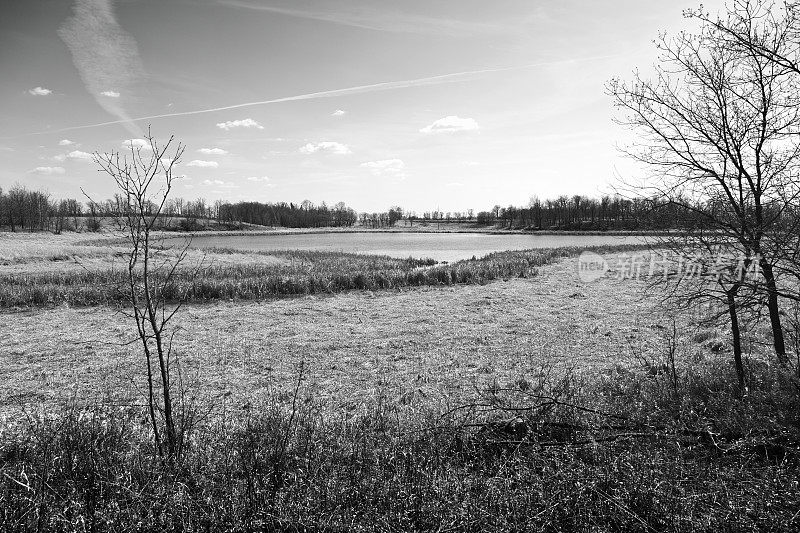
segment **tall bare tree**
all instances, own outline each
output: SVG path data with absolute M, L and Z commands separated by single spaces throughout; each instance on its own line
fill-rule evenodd
M 121 196 L 114 214 L 125 233 L 128 243 L 127 286 L 125 290 L 128 302 L 130 316 L 135 320 L 138 337 L 145 360 L 148 409 L 156 446 L 162 456 L 171 461 L 179 456 L 183 442 L 179 429 L 171 379 L 172 338 L 175 333 L 167 328 L 181 306 L 181 298 L 174 304 L 168 303 L 168 296 L 174 286 L 179 269 L 187 255 L 188 243 L 177 250 L 160 247 L 154 230 L 165 207 L 175 179 L 173 168 L 180 160 L 185 148 L 181 143 L 174 144 L 173 136 L 161 146 L 148 129 L 146 146 L 130 146 L 128 152 L 95 153 L 95 160 L 101 171 L 112 177 Z
M 625 153 L 654 171 L 641 188 L 660 205 L 678 205 L 700 217 L 704 231 L 716 233 L 720 242 L 738 250 L 746 250 L 759 265 L 761 277 L 759 289 L 765 294 L 772 329 L 774 350 L 780 362 L 787 361 L 779 304 L 779 290 L 775 269 L 780 260 L 774 241 L 799 194 L 797 177 L 800 172 L 800 108 L 797 104 L 798 76 L 795 70 L 760 53 L 734 45 L 721 28 L 708 17 L 700 20 L 701 27 L 697 33 L 681 33 L 671 38 L 663 35 L 656 41 L 660 56 L 652 77 L 645 77 L 636 72 L 631 81 L 612 80 L 607 87 L 620 113 L 618 122 L 638 132 L 638 141 Z M 742 2 L 735 2 L 721 19 L 730 25 L 745 17 L 754 29 L 752 36 L 765 46 L 773 46 L 782 54 L 791 55 L 792 43 L 771 33 L 769 21 L 744 10 Z

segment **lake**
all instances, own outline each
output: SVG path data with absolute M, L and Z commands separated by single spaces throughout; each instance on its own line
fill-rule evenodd
M 193 248 L 225 248 L 246 251 L 268 251 L 301 250 L 330 251 L 384 255 L 401 258 L 432 258 L 438 261 L 454 261 L 476 257 L 499 251 L 570 246 L 588 247 L 606 245 L 637 244 L 644 242 L 643 237 L 606 235 L 547 235 L 525 234 L 451 233 L 375 233 L 362 232 L 333 233 L 298 233 L 292 234 L 195 236 L 192 242 Z

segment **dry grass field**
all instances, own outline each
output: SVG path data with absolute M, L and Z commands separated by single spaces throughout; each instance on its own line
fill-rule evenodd
M 174 350 L 182 365 L 172 376 L 183 384 L 179 463 L 160 460 L 144 413 L 143 362 L 132 321 L 119 305 L 70 305 L 40 300 L 0 311 L 0 449 L 0 526 L 74 530 L 79 520 L 89 530 L 115 530 L 118 524 L 139 523 L 142 530 L 273 531 L 587 531 L 796 531 L 800 523 L 800 486 L 797 482 L 796 379 L 769 365 L 757 343 L 747 348 L 751 389 L 744 396 L 734 385 L 726 332 L 700 324 L 690 313 L 672 313 L 644 281 L 608 276 L 588 283 L 580 280 L 574 250 L 507 254 L 445 267 L 477 274 L 464 284 L 442 268 L 345 254 L 297 256 L 305 261 L 377 280 L 385 269 L 447 273 L 414 287 L 400 284 L 379 290 L 347 290 L 348 284 L 315 294 L 199 301 L 185 305 L 175 320 Z M 74 272 L 108 268 L 125 259 L 112 234 L 86 240 L 78 236 L 3 235 L 1 276 L 58 280 L 48 291 L 59 293 L 59 280 L 85 280 Z M 205 256 L 234 274 L 238 265 L 268 263 L 276 267 L 256 271 L 280 277 L 283 257 L 216 250 Z M 670 341 L 674 344 L 677 368 L 667 366 Z
M 229 402 L 243 402 L 268 390 L 290 387 L 301 360 L 306 366 L 306 385 L 316 396 L 351 409 L 380 389 L 398 402 L 408 403 L 423 398 L 452 403 L 491 383 L 507 384 L 551 364 L 591 372 L 633 361 L 633 357 L 659 358 L 670 319 L 658 306 L 658 295 L 646 293 L 644 283 L 631 280 L 602 279 L 587 284 L 578 280 L 575 257 L 542 268 L 538 277 L 483 284 L 381 291 L 355 291 L 336 295 L 310 296 L 259 302 L 224 302 L 186 306 L 179 315 L 175 343 L 187 381 L 199 395 L 222 398 Z M 9 384 L 0 397 L 4 411 L 63 401 L 73 397 L 94 401 L 102 394 L 129 401 L 137 395 L 130 379 L 143 370 L 131 318 L 109 307 L 60 308 L 4 311 L 0 317 L 6 324 L 0 331 L 0 379 Z M 680 329 L 685 337 L 695 334 L 685 325 Z

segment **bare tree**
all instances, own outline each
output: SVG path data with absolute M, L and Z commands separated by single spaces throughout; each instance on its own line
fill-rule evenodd
M 662 35 L 657 42 L 660 57 L 653 77 L 647 80 L 637 72 L 629 83 L 613 79 L 607 87 L 622 115 L 617 121 L 639 133 L 639 141 L 625 153 L 654 170 L 653 177 L 639 187 L 660 206 L 677 205 L 703 219 L 703 231 L 715 233 L 720 244 L 750 253 L 759 266 L 761 278 L 757 288 L 765 295 L 772 329 L 774 350 L 779 361 L 787 362 L 778 296 L 779 292 L 775 268 L 780 259 L 773 242 L 799 195 L 797 176 L 800 171 L 800 109 L 797 105 L 798 77 L 795 71 L 760 54 L 732 45 L 717 25 L 702 20 L 697 34 L 681 33 L 672 39 Z M 763 20 L 755 18 L 749 22 L 760 29 L 752 35 L 788 54 L 788 41 L 774 39 Z M 726 23 L 750 16 L 738 1 L 726 13 Z
M 173 170 L 186 148 L 178 142 L 172 154 L 166 157 L 175 140 L 172 136 L 162 147 L 148 130 L 146 147 L 130 147 L 129 153 L 112 152 L 103 154 L 95 153 L 95 160 L 101 170 L 113 178 L 121 197 L 114 215 L 125 233 L 129 245 L 126 294 L 130 316 L 134 318 L 146 365 L 146 381 L 149 416 L 156 446 L 161 456 L 171 461 L 179 457 L 183 443 L 176 416 L 171 375 L 173 330 L 169 331 L 170 322 L 181 307 L 182 298 L 178 298 L 177 303 L 170 305 L 167 298 L 175 286 L 178 269 L 187 257 L 188 242 L 177 251 L 158 245 L 154 229 L 166 204 L 174 182 Z
M 729 47 L 741 53 L 760 57 L 795 75 L 800 75 L 800 3 L 796 0 L 784 2 L 777 6 L 773 0 L 734 0 L 734 8 L 726 18 L 714 17 L 701 9 L 688 11 L 686 15 L 714 28 Z M 800 223 L 800 214 L 798 210 L 798 186 L 793 187 L 782 191 L 787 208 L 779 222 L 766 237 L 775 257 L 773 268 L 777 276 L 795 280 L 793 285 L 775 287 L 779 296 L 800 302 Z M 794 106 L 800 105 L 800 97 L 793 101 Z

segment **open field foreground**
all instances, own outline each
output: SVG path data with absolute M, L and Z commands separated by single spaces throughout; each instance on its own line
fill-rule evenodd
M 331 399 L 335 404 L 355 406 L 381 389 L 395 398 L 430 397 L 452 402 L 495 380 L 502 384 L 552 363 L 590 372 L 631 360 L 633 353 L 650 358 L 661 349 L 668 317 L 654 309 L 655 298 L 643 294 L 644 283 L 606 279 L 588 284 L 579 281 L 574 258 L 544 268 L 538 277 L 477 285 L 366 292 L 358 291 L 332 296 L 314 296 L 262 302 L 222 303 L 186 306 L 178 317 L 175 344 L 186 372 L 202 394 L 231 394 L 227 402 L 290 385 L 301 361 L 306 364 L 306 385 L 317 397 Z M 140 370 L 139 345 L 130 343 L 135 333 L 130 319 L 110 307 L 60 308 L 1 313 L 5 326 L 0 334 L 2 379 L 8 384 L 1 401 L 7 410 L 31 402 L 63 400 L 73 395 L 82 399 L 106 392 L 114 396 L 130 390 L 130 376 Z
M 344 285 L 316 294 L 260 299 L 219 299 L 186 304 L 175 320 L 174 354 L 179 428 L 179 454 L 167 461 L 155 448 L 144 405 L 143 361 L 131 322 L 119 305 L 74 306 L 46 301 L 0 310 L 0 418 L 0 526 L 3 530 L 129 531 L 209 531 L 795 531 L 799 525 L 797 378 L 771 364 L 757 341 L 748 345 L 748 394 L 735 388 L 726 331 L 699 323 L 700 315 L 670 311 L 644 281 L 610 275 L 587 283 L 578 277 L 576 252 L 564 249 L 502 254 L 465 264 L 476 272 L 496 273 L 453 284 L 454 279 L 378 290 L 348 290 Z M 105 270 L 119 258 L 117 249 L 74 242 L 69 253 L 58 252 L 66 242 L 23 244 L 7 260 L 5 276 L 40 276 L 59 268 L 61 282 L 84 274 L 86 257 Z M 384 272 L 406 261 L 344 254 L 309 254 L 305 272 L 341 263 L 355 272 Z M 280 256 L 212 251 L 222 263 L 220 279 L 242 264 L 278 274 L 298 267 Z M 467 267 L 407 264 L 406 271 Z M 620 250 L 607 249 L 612 272 L 622 266 L 613 260 Z

